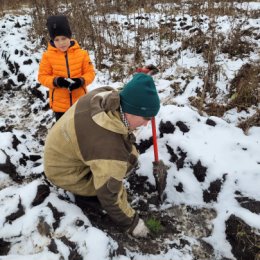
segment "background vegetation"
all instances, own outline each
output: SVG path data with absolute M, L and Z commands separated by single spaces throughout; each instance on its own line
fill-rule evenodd
M 197 75 L 203 80 L 203 88 L 198 89 L 196 96 L 190 97 L 190 104 L 198 108 L 201 113 L 206 112 L 211 115 L 221 116 L 230 109 L 246 110 L 252 106 L 257 106 L 260 100 L 259 84 L 260 80 L 260 62 L 249 62 L 243 66 L 229 84 L 229 94 L 224 97 L 219 98 L 219 90 L 216 86 L 218 80 L 223 74 L 222 67 L 217 63 L 217 58 L 220 53 L 227 55 L 230 59 L 242 59 L 248 57 L 256 47 L 255 41 L 260 39 L 259 33 L 250 29 L 245 29 L 244 25 L 248 24 L 248 19 L 260 17 L 260 10 L 250 10 L 246 8 L 237 8 L 238 3 L 247 3 L 251 1 L 237 0 L 222 1 L 202 0 L 178 0 L 172 1 L 162 0 L 158 1 L 152 0 L 100 0 L 96 1 L 68 0 L 29 0 L 21 2 L 17 0 L 10 1 L 0 0 L 0 14 L 4 15 L 7 9 L 17 9 L 25 5 L 32 9 L 31 15 L 33 19 L 32 38 L 37 38 L 42 46 L 47 46 L 48 36 L 46 25 L 47 16 L 60 13 L 67 15 L 71 24 L 73 35 L 78 41 L 82 47 L 93 52 L 95 57 L 95 65 L 97 70 L 107 72 L 113 81 L 123 81 L 136 67 L 141 66 L 148 60 L 153 59 L 162 72 L 173 66 L 185 50 L 201 55 L 207 65 L 191 72 L 184 68 L 180 68 L 180 74 L 185 74 L 186 85 L 180 87 L 175 81 L 172 85 L 175 96 L 184 92 L 191 78 Z M 221 16 L 228 16 L 232 27 L 228 34 L 221 33 L 217 28 L 217 19 Z M 239 125 L 246 131 L 252 123 L 260 125 L 259 121 L 249 119 Z M 203 17 L 207 17 L 208 27 L 207 31 L 200 29 L 204 22 Z M 155 40 L 158 44 L 156 49 L 152 49 L 149 43 Z M 188 24 L 186 15 L 193 16 L 192 25 Z M 256 113 L 253 118 L 259 119 L 259 109 L 256 109 Z M 158 22 L 154 23 L 155 13 L 160 18 Z M 175 43 L 179 43 L 179 47 L 174 48 L 170 47 Z M 168 80 L 175 80 L 177 75 L 172 75 Z M 132 35 L 131 39 L 126 37 L 126 31 Z M 125 21 L 122 23 L 118 14 L 124 17 Z M 182 30 L 178 30 L 177 23 L 181 26 Z

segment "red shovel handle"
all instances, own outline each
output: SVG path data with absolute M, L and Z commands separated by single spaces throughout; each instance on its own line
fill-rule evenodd
M 158 162 L 159 161 L 158 152 L 157 137 L 156 130 L 155 117 L 153 117 L 151 121 L 152 125 L 152 130 L 153 140 L 154 154 L 155 162 Z

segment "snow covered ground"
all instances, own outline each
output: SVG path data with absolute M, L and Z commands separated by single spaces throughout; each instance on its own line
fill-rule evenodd
M 195 259 L 189 246 L 179 249 L 175 247 L 153 254 L 132 251 L 127 249 L 124 254 L 120 253 L 118 243 L 106 232 L 93 226 L 82 210 L 73 203 L 74 199 L 72 194 L 47 184 L 43 176 L 42 154 L 45 137 L 53 122 L 52 112 L 48 110 L 46 101 L 47 95 L 46 89 L 37 83 L 38 64 L 44 49 L 35 50 L 37 42 L 32 43 L 28 36 L 31 25 L 30 15 L 7 15 L 0 18 L 0 83 L 1 91 L 0 130 L 0 260 L 34 260 L 82 259 L 103 260 L 107 259 L 122 260 L 130 259 L 139 260 L 143 259 L 188 260 Z M 176 205 L 183 205 L 198 208 L 214 209 L 216 216 L 211 220 L 212 234 L 202 239 L 213 247 L 212 259 L 235 259 L 230 242 L 227 238 L 226 223 L 231 216 L 235 216 L 251 227 L 254 232 L 259 250 L 260 218 L 259 212 L 260 192 L 260 127 L 252 127 L 246 136 L 236 125 L 240 114 L 233 110 L 221 118 L 199 114 L 197 110 L 189 105 L 188 99 L 202 83 L 200 78 L 195 75 L 184 92 L 162 106 L 157 117 L 159 156 L 169 168 L 165 192 L 167 197 L 162 206 L 156 210 L 167 210 Z M 154 77 L 163 104 L 172 93 L 171 82 L 165 78 L 174 73 L 182 85 L 181 74 L 178 78 L 178 66 L 192 70 L 197 66 L 203 65 L 200 57 L 184 50 L 181 60 L 177 61 L 175 66 L 168 69 Z M 226 79 L 217 83 L 225 93 L 227 81 L 231 79 L 242 65 L 250 59 L 254 60 L 259 59 L 259 44 L 251 57 L 243 60 L 220 59 L 219 64 L 224 63 Z M 147 176 L 150 183 L 155 184 L 152 173 L 153 147 L 149 146 L 140 156 L 140 167 L 137 171 L 137 176 Z M 97 72 L 97 77 L 90 89 L 100 87 L 105 82 L 114 87 L 123 86 L 122 82 L 111 83 L 104 72 Z M 151 137 L 151 126 L 137 131 L 137 142 L 141 143 Z M 260 34 L 260 18 L 250 20 L 251 25 Z M 221 21 L 221 28 L 229 31 L 230 25 L 224 17 Z M 186 237 L 190 244 L 196 244 L 196 237 Z M 259 3 L 251 3 L 252 8 L 260 9 Z M 251 203 L 251 207 L 244 203 L 245 197 Z M 166 243 L 181 242 L 172 240 Z M 90 53 L 94 63 L 94 54 Z

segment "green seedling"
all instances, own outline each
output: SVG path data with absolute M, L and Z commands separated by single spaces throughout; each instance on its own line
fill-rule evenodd
M 162 229 L 163 228 L 159 220 L 158 220 L 153 217 L 149 218 L 146 222 L 146 224 L 150 231 L 155 234 L 158 234 Z

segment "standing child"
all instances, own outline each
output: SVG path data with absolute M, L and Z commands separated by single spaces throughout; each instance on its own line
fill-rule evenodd
M 71 39 L 72 34 L 70 28 L 69 23 L 66 17 L 67 16 L 59 15 L 47 17 L 47 26 L 51 40 L 49 42 L 47 51 L 43 54 L 39 69 L 38 79 L 41 84 L 49 88 L 49 100 L 50 106 L 55 113 L 56 121 L 82 96 L 87 93 L 86 87 L 91 84 L 95 77 L 94 67 L 86 50 L 81 49 L 78 43 L 75 39 Z

